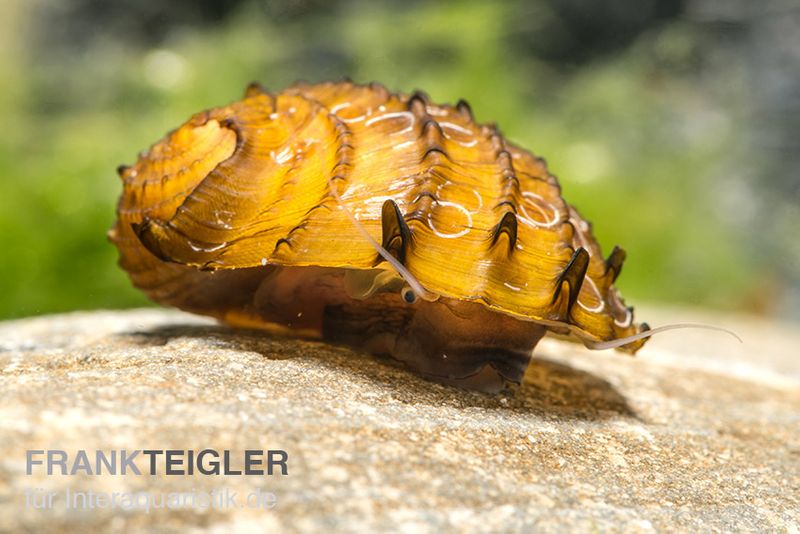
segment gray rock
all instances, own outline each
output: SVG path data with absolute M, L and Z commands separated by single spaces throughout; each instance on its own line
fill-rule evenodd
M 0 323 L 0 531 L 114 529 L 177 531 L 189 528 L 219 530 L 465 531 L 592 530 L 638 531 L 661 530 L 799 530 L 800 518 L 800 340 L 790 327 L 755 321 L 712 317 L 705 322 L 728 323 L 746 340 L 743 345 L 712 332 L 675 332 L 655 338 L 635 359 L 615 353 L 593 352 L 556 340 L 543 340 L 523 385 L 494 396 L 450 388 L 415 377 L 397 364 L 317 342 L 252 331 L 233 331 L 206 320 L 176 312 L 143 310 L 68 314 Z M 284 449 L 289 455 L 288 476 L 110 476 L 26 474 L 26 449 L 100 450 L 145 449 L 229 449 L 240 456 L 245 449 Z M 257 490 L 274 493 L 278 503 L 271 509 L 79 510 L 66 508 L 65 492 L 202 492 L 224 487 L 241 497 Z M 52 509 L 26 508 L 25 490 L 56 491 Z M 655 311 L 640 316 L 666 320 L 675 314 Z

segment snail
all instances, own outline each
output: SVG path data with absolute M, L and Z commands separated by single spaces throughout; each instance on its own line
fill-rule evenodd
M 400 360 L 428 379 L 492 392 L 521 379 L 537 343 L 548 332 L 569 336 L 593 348 L 616 348 L 635 353 L 654 330 L 634 322 L 633 309 L 626 306 L 614 285 L 626 255 L 618 246 L 605 258 L 588 222 L 562 198 L 560 185 L 542 160 L 504 138 L 494 125 L 476 123 L 467 102 L 437 106 L 424 92 L 392 93 L 380 84 L 361 85 L 344 81 L 315 84 L 298 83 L 274 94 L 252 83 L 241 101 L 197 114 L 141 155 L 135 164 L 117 169 L 124 185 L 109 238 L 119 250 L 120 264 L 136 286 L 158 303 L 213 317 L 234 326 L 280 327 Z

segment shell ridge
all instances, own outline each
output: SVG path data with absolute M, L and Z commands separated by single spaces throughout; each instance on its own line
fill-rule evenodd
M 610 277 L 612 283 L 616 281 L 621 271 L 626 256 L 626 252 L 618 246 L 615 246 L 606 261 L 606 272 Z
M 314 215 L 315 209 L 335 200 L 333 192 L 328 187 L 346 187 L 348 174 L 351 170 L 351 162 L 354 149 L 352 142 L 352 133 L 345 123 L 334 114 L 321 102 L 313 98 L 309 99 L 317 104 L 325 114 L 335 133 L 334 144 L 338 144 L 334 152 L 334 163 L 325 180 L 330 186 L 323 188 L 321 193 L 313 207 L 305 212 L 300 222 L 289 231 L 286 236 L 277 241 L 270 258 L 276 257 L 280 244 L 285 244 L 292 249 L 292 239 L 295 233 L 306 228 L 310 223 Z M 340 196 L 342 191 L 337 191 L 337 192 Z
M 497 238 L 501 232 L 505 231 L 509 238 L 509 255 L 513 252 L 516 244 L 517 232 L 516 207 L 521 196 L 521 184 L 514 167 L 512 158 L 506 147 L 505 139 L 494 127 L 490 136 L 490 141 L 494 150 L 496 164 L 500 170 L 500 192 L 493 209 L 500 213 L 498 222 L 495 226 L 493 231 L 492 246 L 497 242 Z
M 562 316 L 566 322 L 571 323 L 570 318 L 570 314 L 573 307 L 576 302 L 589 265 L 589 253 L 583 247 L 578 247 L 574 252 L 569 262 L 557 279 L 555 292 L 553 296 L 553 303 L 556 303 L 562 295 L 564 286 L 567 286 L 566 306 L 563 310 Z
M 382 247 L 395 256 L 401 263 L 405 263 L 406 253 L 407 247 L 410 246 L 411 234 L 409 229 L 398 206 L 394 200 L 386 200 L 382 207 Z M 382 258 L 378 257 L 376 263 L 380 262 Z
M 453 164 L 449 159 L 442 161 L 446 156 L 444 149 L 444 136 L 441 128 L 437 121 L 427 111 L 429 99 L 425 92 L 415 91 L 410 97 L 406 104 L 408 111 L 412 113 L 420 126 L 418 136 L 419 145 L 417 150 L 420 155 L 419 165 L 420 169 L 418 174 L 421 182 L 411 203 L 412 209 L 408 211 L 406 217 L 409 223 L 416 222 L 426 227 L 438 202 L 437 191 L 444 180 L 436 170 L 438 166 L 447 167 Z

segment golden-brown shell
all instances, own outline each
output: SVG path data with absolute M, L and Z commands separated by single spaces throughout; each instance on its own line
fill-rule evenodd
M 491 309 L 559 329 L 566 325 L 586 339 L 612 340 L 639 332 L 613 285 L 625 255 L 618 247 L 605 259 L 587 223 L 561 196 L 558 183 L 541 159 L 507 141 L 493 126 L 476 124 L 467 105 L 435 105 L 423 93 L 393 94 L 380 85 L 344 83 L 297 84 L 274 96 L 253 85 L 241 101 L 198 114 L 142 155 L 133 167 L 120 169 L 124 185 L 112 238 L 134 283 L 156 301 L 222 317 L 238 305 L 202 298 L 203 285 L 224 271 L 258 268 L 268 264 L 373 269 L 381 258 L 340 208 L 331 187 L 335 187 L 342 203 L 377 241 L 393 251 L 427 291 L 450 298 L 479 301 Z M 397 224 L 409 234 L 387 243 L 385 201 L 392 200 L 399 209 Z M 644 341 L 627 346 L 635 351 Z

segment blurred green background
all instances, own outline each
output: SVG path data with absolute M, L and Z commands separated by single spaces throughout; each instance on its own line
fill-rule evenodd
M 606 253 L 617 243 L 628 251 L 628 260 L 618 283 L 628 302 L 669 302 L 760 313 L 798 315 L 800 255 L 797 149 L 797 32 L 797 9 L 786 2 L 766 2 L 775 9 L 761 12 L 743 2 L 613 0 L 602 2 L 566 0 L 492 2 L 338 1 L 191 1 L 3 0 L 0 4 L 0 241 L 0 318 L 88 308 L 137 306 L 147 304 L 116 264 L 116 250 L 105 240 L 121 185 L 114 171 L 197 111 L 240 98 L 247 83 L 256 79 L 275 91 L 296 80 L 320 81 L 348 76 L 358 81 L 378 80 L 394 90 L 424 89 L 439 103 L 467 98 L 480 122 L 495 121 L 507 137 L 545 157 L 562 184 L 564 196 L 590 220 Z

